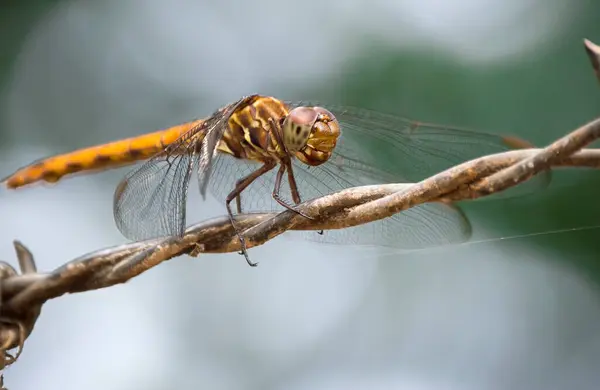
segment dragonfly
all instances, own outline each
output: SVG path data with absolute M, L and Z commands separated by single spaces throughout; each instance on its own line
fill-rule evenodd
M 304 214 L 297 206 L 300 202 L 356 186 L 381 183 L 416 182 L 467 160 L 512 149 L 531 147 L 528 142 L 519 138 L 441 125 L 423 123 L 375 111 L 351 107 L 323 107 L 300 102 L 288 102 L 269 96 L 254 94 L 242 98 L 217 110 L 210 116 L 151 133 L 41 159 L 18 170 L 1 181 L 9 188 L 14 189 L 42 181 L 53 183 L 69 175 L 110 169 L 144 161 L 126 175 L 116 187 L 113 202 L 115 224 L 125 237 L 135 241 L 161 237 L 182 237 L 185 231 L 188 190 L 195 171 L 203 200 L 208 192 L 220 200 L 224 199 L 227 212 L 241 245 L 241 251 L 249 265 L 255 266 L 248 256 L 243 235 L 237 228 L 231 203 L 236 200 L 236 211 L 293 210 L 309 220 L 316 217 Z M 431 202 L 414 207 L 388 218 L 361 226 L 312 234 L 308 238 L 319 242 L 392 246 L 413 249 L 464 242 L 471 236 L 471 225 L 458 206 L 444 202 Z M 539 186 L 546 186 L 549 178 L 542 176 L 537 179 Z

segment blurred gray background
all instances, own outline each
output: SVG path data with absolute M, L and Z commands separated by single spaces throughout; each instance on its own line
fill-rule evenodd
M 261 265 L 253 270 L 236 254 L 177 258 L 119 287 L 61 298 L 47 304 L 20 360 L 4 373 L 10 389 L 341 389 L 596 389 L 600 380 L 600 273 L 598 228 L 434 249 L 407 254 L 388 249 L 329 246 L 280 237 L 250 252 Z M 271 94 L 284 99 L 314 99 L 375 109 L 422 120 L 521 136 L 543 146 L 598 115 L 600 93 L 581 43 L 584 37 L 600 42 L 600 3 L 583 0 L 432 0 L 208 1 L 176 0 L 80 1 L 4 1 L 0 7 L 0 176 L 41 157 L 148 132 L 206 115 L 223 105 L 249 93 Z M 0 190 L 0 259 L 14 262 L 12 239 L 20 239 L 34 252 L 40 268 L 47 271 L 89 251 L 126 242 L 113 225 L 111 200 L 114 188 L 126 169 L 61 181 L 51 188 L 36 186 L 17 191 Z M 580 170 L 556 171 L 551 189 L 529 197 L 463 205 L 482 239 L 597 225 L 600 217 L 598 172 Z M 190 222 L 225 214 L 221 201 L 209 198 L 206 203 L 191 203 Z

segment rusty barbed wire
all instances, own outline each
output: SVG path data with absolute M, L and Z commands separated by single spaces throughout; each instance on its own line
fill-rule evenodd
M 4 281 L 20 277 L 22 282 L 32 282 L 32 277 L 35 279 L 37 268 L 31 253 L 26 247 L 19 242 L 15 240 L 14 245 L 19 265 L 20 276 L 15 268 L 6 262 L 0 260 L 0 350 L 2 354 L 0 361 L 0 389 L 5 390 L 3 372 L 4 368 L 16 362 L 23 350 L 24 343 L 26 339 L 31 333 L 40 314 L 43 303 L 36 304 L 14 311 L 7 307 L 5 308 L 3 304 L 6 297 L 3 293 L 4 289 Z M 18 349 L 14 356 L 7 351 L 15 348 Z
M 430 202 L 451 202 L 476 199 L 498 193 L 520 184 L 543 172 L 559 167 L 600 168 L 600 149 L 583 149 L 600 137 L 600 117 L 577 129 L 543 149 L 521 149 L 481 157 L 453 167 L 417 183 L 402 183 L 354 187 L 303 203 L 297 208 L 316 219 L 309 220 L 290 210 L 277 213 L 251 213 L 236 216 L 238 226 L 243 232 L 247 248 L 261 245 L 286 231 L 295 230 L 323 230 L 348 228 L 389 217 L 398 212 Z M 198 256 L 204 253 L 222 253 L 240 251 L 240 243 L 228 217 L 222 216 L 190 226 L 182 238 L 157 239 L 116 246 L 92 252 L 75 259 L 49 272 L 37 272 L 33 256 L 25 246 L 18 241 L 14 242 L 20 273 L 8 263 L 0 261 L 0 349 L 3 353 L 0 370 L 16 361 L 22 351 L 25 340 L 31 333 L 40 314 L 42 305 L 49 300 L 63 295 L 99 289 L 126 282 L 165 261 L 183 255 Z M 586 40 L 585 45 L 589 54 L 592 43 Z M 13 349 L 18 349 L 15 355 L 7 353 Z

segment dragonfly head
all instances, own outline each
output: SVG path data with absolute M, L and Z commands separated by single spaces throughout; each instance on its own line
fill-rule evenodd
M 340 127 L 338 122 L 334 115 L 329 111 L 320 107 L 310 107 L 303 106 L 292 109 L 284 119 L 282 129 L 284 143 L 288 151 L 293 152 L 298 159 L 307 165 L 316 166 L 326 162 L 331 156 L 340 133 Z

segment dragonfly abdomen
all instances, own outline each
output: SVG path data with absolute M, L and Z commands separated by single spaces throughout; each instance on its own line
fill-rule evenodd
M 163 150 L 169 144 L 175 141 L 181 134 L 198 125 L 200 121 L 196 121 L 145 135 L 87 148 L 43 159 L 22 168 L 3 180 L 8 188 L 13 189 L 41 181 L 52 183 L 56 182 L 65 176 L 80 172 L 103 170 L 125 166 L 150 157 Z

